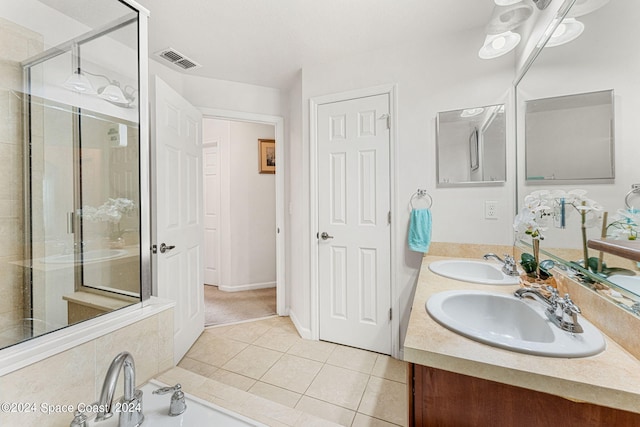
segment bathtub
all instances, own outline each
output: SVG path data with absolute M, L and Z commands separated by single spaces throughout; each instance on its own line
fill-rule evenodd
M 152 391 L 168 385 L 152 380 L 139 388 L 143 391 L 143 412 L 145 419 L 142 425 L 152 427 L 172 427 L 209 426 L 242 427 L 250 426 L 261 427 L 267 427 L 266 425 L 253 420 L 191 395 L 185 393 L 187 408 L 183 414 L 176 416 L 168 416 L 171 394 L 161 395 L 153 395 Z M 88 424 L 92 427 L 114 427 L 118 425 L 118 414 L 114 414 L 110 419 L 98 422 L 93 420 Z

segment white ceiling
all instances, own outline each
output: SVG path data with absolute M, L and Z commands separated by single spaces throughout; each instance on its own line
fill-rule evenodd
M 491 0 L 136 0 L 151 12 L 149 27 L 149 46 L 150 54 L 170 46 L 203 66 L 185 73 L 207 77 L 286 89 L 294 75 L 306 64 L 327 62 L 354 54 L 432 37 L 441 37 L 474 28 L 484 28 L 495 5 Z M 478 40 L 479 47 L 484 40 Z

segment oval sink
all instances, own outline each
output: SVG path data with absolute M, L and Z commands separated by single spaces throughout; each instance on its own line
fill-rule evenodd
M 511 295 L 474 291 L 447 291 L 432 295 L 424 306 L 431 317 L 446 328 L 471 339 L 493 346 L 517 352 L 541 356 L 573 358 L 590 356 L 602 352 L 606 346 L 604 338 L 597 328 L 582 317 L 578 319 L 585 332 L 578 334 L 574 334 L 561 330 L 547 319 L 542 305 L 532 300 L 521 300 Z
M 453 279 L 469 282 L 492 285 L 514 285 L 519 283 L 519 276 L 510 276 L 503 273 L 500 266 L 482 261 L 464 260 L 453 259 L 449 260 L 436 261 L 429 264 L 429 269 L 436 274 Z
M 606 279 L 618 286 L 636 295 L 640 296 L 640 276 L 613 275 L 611 275 Z
M 82 254 L 82 259 L 84 262 L 101 261 L 121 257 L 127 254 L 127 251 L 122 249 L 98 249 L 94 250 L 86 251 Z M 75 263 L 75 254 L 69 254 L 49 256 L 42 259 L 42 263 L 53 264 Z

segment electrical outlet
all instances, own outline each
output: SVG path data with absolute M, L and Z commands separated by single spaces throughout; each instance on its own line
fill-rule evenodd
M 496 201 L 485 201 L 485 219 L 489 220 L 493 220 L 498 219 L 498 202 Z

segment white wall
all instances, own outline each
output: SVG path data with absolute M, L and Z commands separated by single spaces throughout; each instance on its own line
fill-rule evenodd
M 301 97 L 291 95 L 291 111 L 302 105 L 302 150 L 295 148 L 292 135 L 291 158 L 291 201 L 296 213 L 300 211 L 302 217 L 296 219 L 301 232 L 296 234 L 292 245 L 301 250 L 292 251 L 290 262 L 299 267 L 292 271 L 291 281 L 301 288 L 294 291 L 291 302 L 291 312 L 304 330 L 312 327 L 308 306 L 310 273 L 308 265 L 310 242 L 316 232 L 309 219 L 308 174 L 309 154 L 309 99 L 318 96 L 395 82 L 398 88 L 397 147 L 397 166 L 395 181 L 397 203 L 393 208 L 393 219 L 400 231 L 393 242 L 397 249 L 398 258 L 391 261 L 397 265 L 396 283 L 400 301 L 400 309 L 403 316 L 400 333 L 403 338 L 414 288 L 422 258 L 420 254 L 408 250 L 406 244 L 410 196 L 419 188 L 427 189 L 433 198 L 433 237 L 434 241 L 498 244 L 512 244 L 511 224 L 514 211 L 513 201 L 515 192 L 513 166 L 508 169 L 507 184 L 497 186 L 436 189 L 435 144 L 435 119 L 437 112 L 505 102 L 513 76 L 513 55 L 486 62 L 477 58 L 477 51 L 484 39 L 481 29 L 452 38 L 448 43 L 415 43 L 363 54 L 328 64 L 309 64 L 303 68 Z M 484 220 L 484 200 L 499 200 L 498 220 Z M 511 146 L 507 155 L 515 156 Z

